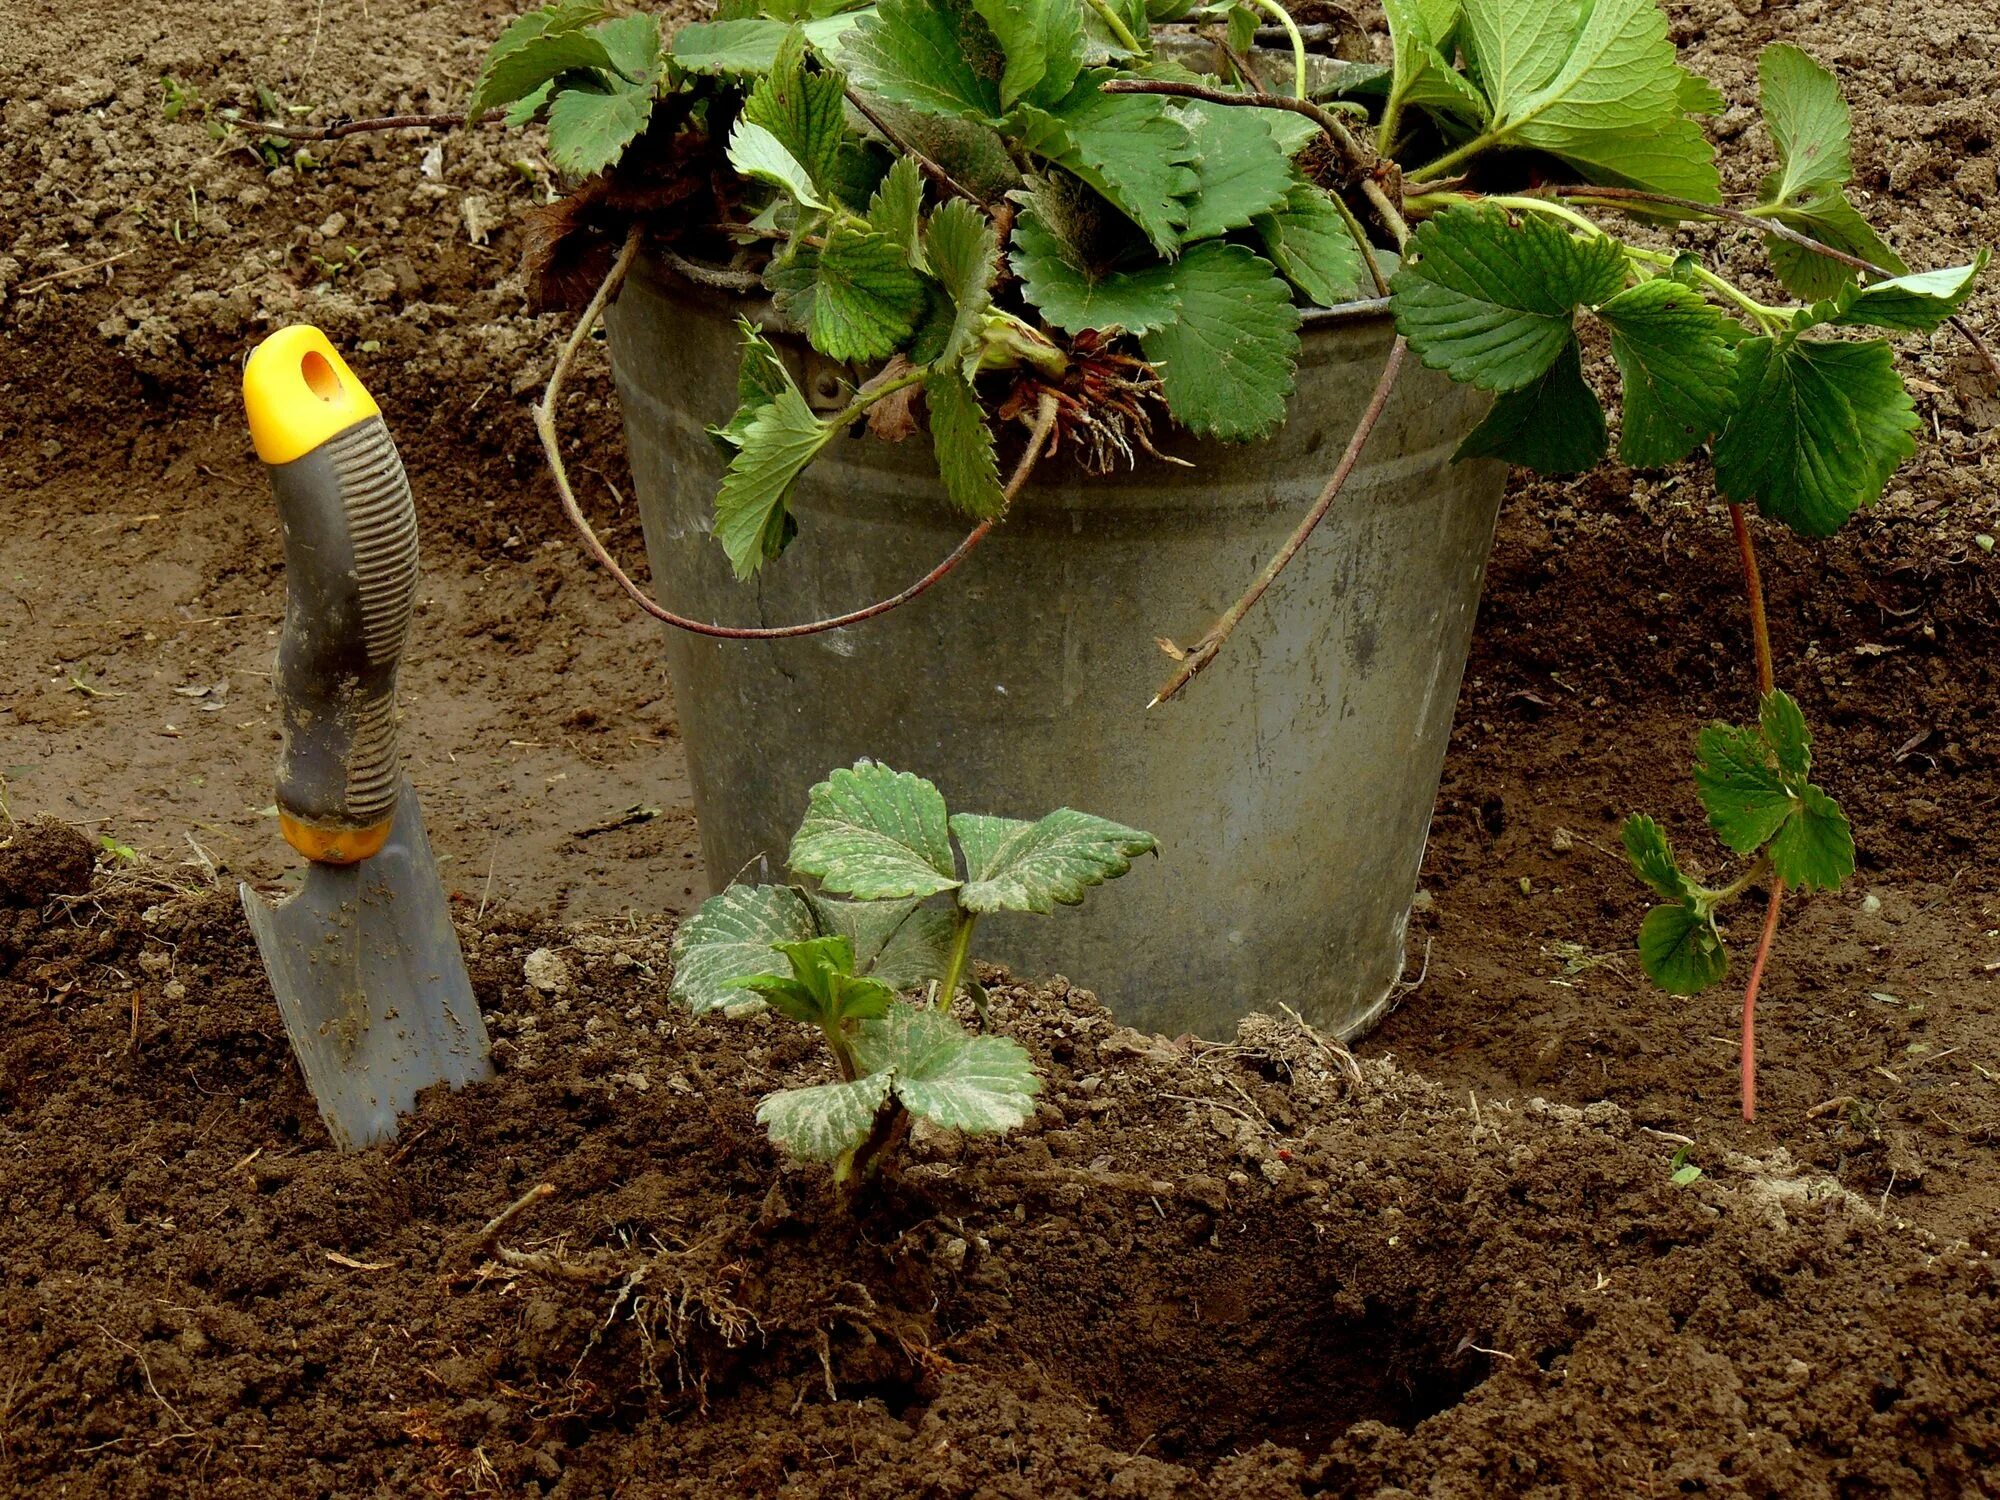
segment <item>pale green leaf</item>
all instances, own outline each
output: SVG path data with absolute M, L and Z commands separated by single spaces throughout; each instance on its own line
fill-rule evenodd
M 1578 0 L 1465 0 L 1462 37 L 1476 74 L 1496 116 L 1510 115 L 1516 102 L 1539 90 L 1554 76 L 1571 50 L 1579 15 Z
M 873 13 L 863 12 L 854 29 L 840 40 L 838 58 L 860 90 L 888 102 L 922 112 L 998 125 L 1001 113 L 997 74 L 984 73 L 979 64 L 999 49 L 990 32 L 972 11 L 949 0 L 881 0 Z
M 736 323 L 743 342 L 737 382 L 738 409 L 727 424 L 709 429 L 711 434 L 733 449 L 740 449 L 745 431 L 756 414 L 776 399 L 779 392 L 792 386 L 791 378 L 774 348 L 757 327 L 740 317 Z
M 793 27 L 781 45 L 770 71 L 760 78 L 743 104 L 741 119 L 767 130 L 803 170 L 823 200 L 831 201 L 837 163 L 845 133 L 844 78 L 837 72 L 810 73 L 806 66 L 806 46 L 802 30 Z
M 1833 535 L 1856 508 L 1875 500 L 1897 466 L 1914 451 L 1915 411 L 1885 340 L 1851 343 L 1810 341 L 1791 336 L 1749 338 L 1736 348 L 1736 412 L 1713 447 L 1718 488 L 1732 501 L 1755 502 L 1763 513 L 1808 537 Z
M 1010 265 L 1021 281 L 1023 294 L 1050 324 L 1073 334 L 1089 329 L 1117 327 L 1136 335 L 1171 323 L 1181 307 L 1172 264 L 1157 262 L 1091 275 L 1068 258 L 1060 238 L 1030 209 L 1017 216 L 1011 238 Z
M 1681 114 L 1626 128 L 1581 130 L 1558 137 L 1555 131 L 1536 132 L 1544 138 L 1533 143 L 1572 164 L 1591 182 L 1683 197 L 1703 203 L 1720 203 L 1720 177 L 1713 158 L 1713 148 L 1698 124 Z
M 899 157 L 877 187 L 869 202 L 867 217 L 871 227 L 902 249 L 912 265 L 919 269 L 924 268 L 920 251 L 919 230 L 923 191 L 922 172 L 909 157 Z
M 853 947 L 853 972 L 900 990 L 913 987 L 942 975 L 953 930 L 950 912 L 919 909 L 919 898 L 871 901 L 844 901 L 809 892 L 803 893 L 822 932 L 844 936 Z
M 1538 215 L 1514 224 L 1500 210 L 1453 207 L 1420 225 L 1392 282 L 1396 324 L 1424 364 L 1493 391 L 1516 390 L 1537 378 L 1572 341 L 1575 308 L 1609 301 L 1622 289 L 1626 262 L 1616 242 L 1603 238 L 1582 238 Z
M 786 310 L 792 316 L 802 309 L 805 331 L 812 345 L 830 358 L 843 361 L 875 361 L 894 353 L 913 330 L 927 303 L 923 281 L 910 265 L 906 251 L 891 239 L 851 218 L 840 218 L 827 233 L 816 260 L 810 296 Z
M 1060 99 L 1069 92 L 1082 66 L 1084 51 L 1081 0 L 972 0 L 976 10 L 987 23 L 1005 54 L 1006 64 L 999 82 L 999 100 L 1003 111 L 1024 97 L 1045 101 Z
M 955 858 L 950 845 L 945 803 L 933 784 L 922 778 L 864 759 L 852 768 L 837 770 L 811 790 L 807 813 L 791 845 L 788 862 L 792 869 L 818 878 L 827 891 L 867 899 L 920 898 L 959 886 Z
M 932 274 L 948 295 L 954 312 L 951 325 L 935 361 L 944 367 L 962 362 L 974 349 L 982 318 L 991 302 L 991 289 L 998 272 L 998 240 L 990 218 L 961 199 L 951 199 L 934 210 L 924 229 L 924 251 Z
M 1798 200 L 1815 201 L 1844 188 L 1852 176 L 1849 111 L 1834 75 L 1798 47 L 1781 43 L 1765 47 L 1758 62 L 1761 107 L 1781 165 L 1763 184 L 1763 202 L 1789 206 Z
M 1483 125 L 1489 113 L 1487 101 L 1449 62 L 1440 49 L 1460 21 L 1457 0 L 1385 0 L 1384 9 L 1391 33 L 1393 66 L 1390 108 L 1412 103 Z
M 1005 506 L 993 436 L 974 389 L 958 372 L 940 369 L 927 376 L 923 384 L 934 450 L 946 498 L 958 509 L 982 520 L 998 516 Z
M 1829 247 L 1861 259 L 1895 276 L 1907 273 L 1907 265 L 1838 189 L 1803 205 L 1771 212 L 1774 221 Z M 1839 261 L 1775 236 L 1766 236 L 1765 244 L 1773 269 L 1787 289 L 1796 296 L 1813 301 L 1831 297 L 1855 281 L 1856 270 Z
M 1982 247 L 1974 263 L 1964 266 L 1909 274 L 1873 282 L 1864 288 L 1846 287 L 1828 304 L 1814 306 L 1813 318 L 1841 326 L 1864 326 L 1903 331 L 1931 332 L 1963 306 L 1990 256 Z
M 1258 110 L 1190 101 L 1180 110 L 1191 131 L 1198 185 L 1191 199 L 1182 242 L 1193 243 L 1249 225 L 1253 218 L 1283 203 L 1295 180 L 1288 160 Z
M 636 84 L 650 85 L 656 80 L 661 62 L 661 41 L 658 16 L 642 11 L 607 19 L 593 27 L 592 32 L 603 44 L 617 72 L 627 81 Z
M 1791 696 L 1780 689 L 1762 696 L 1760 702 L 1760 730 L 1776 758 L 1781 775 L 1802 779 L 1809 776 L 1811 768 L 1811 736 L 1799 706 Z
M 811 938 L 815 933 L 814 915 L 797 892 L 782 886 L 732 886 L 705 901 L 697 913 L 680 924 L 672 945 L 674 972 L 671 994 L 700 1014 L 737 999 L 731 982 L 772 968 L 774 944 Z
M 699 74 L 754 75 L 769 71 L 791 26 L 783 21 L 764 18 L 741 18 L 729 20 L 697 22 L 681 27 L 674 35 L 671 48 L 674 63 L 686 72 Z M 854 11 L 802 23 L 806 40 L 817 49 L 831 49 L 860 19 Z
M 593 175 L 614 165 L 628 146 L 651 121 L 654 98 L 650 86 L 616 85 L 606 94 L 580 89 L 564 89 L 553 96 L 547 118 L 550 160 L 561 170 L 578 177 Z
M 764 562 L 777 558 L 789 539 L 792 525 L 787 500 L 799 474 L 838 432 L 815 415 L 795 387 L 787 385 L 769 404 L 761 408 L 742 429 L 741 446 L 726 470 L 716 501 L 713 534 L 726 551 L 738 580 L 751 577 Z
M 1620 458 L 1636 467 L 1657 467 L 1678 461 L 1724 426 L 1733 408 L 1733 357 L 1722 315 L 1694 290 L 1665 278 L 1644 282 L 1623 292 L 1598 308 L 1598 314 L 1611 328 L 1611 349 L 1624 381 L 1624 416 Z
M 1726 975 L 1730 960 L 1712 916 L 1699 914 L 1685 906 L 1675 904 L 1653 907 L 1642 922 L 1637 945 L 1643 969 L 1656 985 L 1670 994 L 1692 997 L 1719 981 Z
M 777 188 L 806 208 L 824 210 L 831 207 L 816 188 L 808 171 L 769 129 L 740 116 L 730 134 L 727 151 L 730 163 L 741 174 Z
M 1167 402 L 1176 420 L 1196 435 L 1235 440 L 1257 437 L 1284 421 L 1299 344 L 1299 316 L 1288 285 L 1271 264 L 1243 246 L 1212 241 L 1192 247 L 1174 266 L 1174 288 L 1181 304 L 1178 318 L 1141 336 L 1142 351 L 1159 372 Z
M 763 1099 L 755 1116 L 767 1128 L 770 1139 L 791 1155 L 808 1161 L 831 1161 L 863 1143 L 878 1113 L 887 1100 L 892 1080 L 888 1073 L 875 1073 L 849 1082 L 780 1091 Z
M 1364 283 L 1373 291 L 1358 249 L 1345 220 L 1326 192 L 1308 182 L 1295 182 L 1283 200 L 1269 213 L 1260 215 L 1253 221 L 1266 253 L 1284 276 L 1313 303 L 1327 308 L 1363 295 Z
M 522 16 L 506 27 L 490 49 L 467 106 L 468 121 L 476 121 L 483 113 L 531 95 L 560 74 L 573 69 L 611 69 L 612 61 L 602 42 L 583 29 L 599 19 L 603 7 L 592 0 L 588 3 L 565 3 L 546 6 Z
M 1712 116 L 1723 112 L 1727 104 L 1725 96 L 1710 80 L 1683 67 L 1678 87 L 1677 104 L 1682 114 Z
M 1151 835 L 1105 819 L 1067 809 L 1059 809 L 1034 822 L 971 814 L 954 815 L 949 824 L 966 856 L 967 878 L 957 900 L 968 912 L 1019 911 L 1051 914 L 1056 904 L 1079 904 L 1089 888 L 1127 873 L 1135 856 L 1157 852 L 1157 840 Z
M 969 1035 L 948 1017 L 930 1008 L 898 1004 L 881 1019 L 863 1023 L 855 1043 L 856 1060 L 873 1075 L 891 1077 L 894 1094 L 910 1112 L 944 1128 L 975 1134 L 1002 1133 L 1023 1123 L 1030 1117 L 1041 1083 L 1025 1050 L 1011 1038 Z
M 1193 136 L 1179 113 L 1158 96 L 1103 94 L 1099 87 L 1111 74 L 1101 71 L 1086 73 L 1066 100 L 1048 111 L 1023 103 L 1015 112 L 1021 145 L 1028 151 L 1067 169 L 1099 192 L 1139 228 L 1162 256 L 1176 252 L 1189 212 L 1188 200 L 1200 186 Z
M 1550 475 L 1586 472 L 1601 462 L 1607 449 L 1607 425 L 1602 405 L 1582 376 L 1579 347 L 1573 336 L 1549 367 L 1527 385 L 1498 395 L 1487 415 L 1461 443 L 1453 459 L 1492 458 Z
M 1698 889 L 1679 868 L 1664 831 L 1654 819 L 1644 814 L 1634 814 L 1626 820 L 1621 831 L 1622 841 L 1635 874 L 1664 899 L 1693 907 L 1699 900 Z

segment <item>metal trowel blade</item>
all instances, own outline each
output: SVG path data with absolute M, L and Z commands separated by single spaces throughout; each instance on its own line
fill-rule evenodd
M 413 787 L 403 782 L 389 840 L 379 853 L 349 866 L 311 864 L 299 892 L 273 907 L 244 883 L 239 890 L 302 1072 L 334 1141 L 343 1150 L 359 1149 L 395 1137 L 399 1116 L 411 1108 L 419 1091 L 441 1081 L 457 1088 L 492 1076 L 487 1034 L 472 991 Z

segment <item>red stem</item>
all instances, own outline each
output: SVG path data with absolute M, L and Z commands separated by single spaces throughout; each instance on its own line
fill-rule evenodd
M 1743 999 L 1741 1054 L 1742 1110 L 1745 1122 L 1754 1121 L 1756 1088 L 1755 1004 L 1778 925 L 1784 886 L 1774 871 L 1765 920 Z M 1760 694 L 1767 695 L 1775 690 L 1773 661 L 1761 575 L 1747 518 L 1741 506 L 1731 503 L 1728 508 L 1744 574 L 1753 635 Z
M 1778 925 L 1784 888 L 1783 882 L 1773 875 L 1766 915 L 1745 993 L 1742 1016 L 1741 1059 L 1742 1113 L 1745 1123 L 1754 1122 L 1756 1102 L 1755 1005 Z

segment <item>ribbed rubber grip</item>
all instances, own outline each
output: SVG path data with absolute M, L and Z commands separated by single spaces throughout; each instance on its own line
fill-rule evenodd
M 413 501 L 399 454 L 381 417 L 374 415 L 336 434 L 294 461 L 269 467 L 283 534 L 287 571 L 287 608 L 276 668 L 283 729 L 276 802 L 289 821 L 320 833 L 385 828 L 394 813 L 400 774 L 395 702 L 397 668 L 405 646 L 418 574 L 418 545 Z M 354 858 L 335 839 L 313 857 Z

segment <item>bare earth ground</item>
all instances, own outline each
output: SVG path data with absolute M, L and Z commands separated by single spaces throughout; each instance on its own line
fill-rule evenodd
M 1734 998 L 1674 1002 L 1645 988 L 1627 951 L 1643 903 L 1615 852 L 1618 818 L 1653 809 L 1685 848 L 1710 852 L 1685 774 L 1694 727 L 1748 705 L 1748 651 L 1728 533 L 1702 473 L 1516 485 L 1502 527 L 1433 837 L 1408 1001 L 1371 1042 L 1358 1088 L 1295 1033 L 1216 1055 L 1151 1045 L 1023 994 L 1017 1015 L 1057 1075 L 1022 1154 L 977 1153 L 954 1184 L 947 1145 L 867 1244 L 842 1243 L 811 1178 L 779 1171 L 749 1120 L 749 1097 L 807 1059 L 776 1032 L 733 1042 L 668 1013 L 657 978 L 665 922 L 700 895 L 687 790 L 654 643 L 561 530 L 526 416 L 558 324 L 526 308 L 507 222 L 549 179 L 532 138 L 358 138 L 277 172 L 207 122 L 260 86 L 319 115 L 456 107 L 505 4 L 159 6 L 26 4 L 0 17 L 0 773 L 11 818 L 47 813 L 136 850 L 85 903 L 76 859 L 0 878 L 0 1493 L 59 1493 L 1014 1494 L 1607 1493 L 2000 1494 L 1994 1252 L 2000 1208 L 2000 727 L 1994 723 L 2000 392 L 1948 335 L 1905 349 L 1930 439 L 1878 509 L 1824 548 L 1766 538 L 1780 674 L 1821 729 L 1824 778 L 1855 819 L 1861 878 L 1787 916 L 1763 1009 L 1765 1111 L 1754 1129 L 1734 1120 Z M 327 328 L 390 412 L 419 495 L 428 569 L 406 694 L 410 758 L 510 1064 L 492 1099 L 431 1101 L 406 1156 L 343 1163 L 325 1151 L 226 895 L 170 896 L 287 866 L 266 809 L 275 732 L 267 676 L 282 580 L 268 493 L 239 428 L 235 371 L 263 331 L 302 318 Z M 1690 2 L 1675 7 L 1677 38 L 1733 104 L 1716 128 L 1755 170 L 1754 55 L 1776 37 L 1807 46 L 1847 82 L 1867 209 L 1913 264 L 1956 263 L 2000 239 L 2000 4 Z M 472 1275 L 453 1248 L 522 1187 L 546 1176 L 561 1196 L 524 1234 L 608 1257 L 624 1242 L 670 1246 L 685 1325 L 671 1338 L 673 1295 L 591 1343 L 612 1293 Z M 587 359 L 564 417 L 614 547 L 639 562 L 608 378 Z M 552 999 L 521 986 L 519 955 L 543 941 L 569 950 L 580 992 Z M 1665 1188 L 1671 1140 L 1685 1135 L 1711 1175 L 1690 1194 Z M 760 1320 L 754 1356 L 726 1334 L 733 1307 Z M 1999 335 L 1990 286 L 1970 311 Z M 190 96 L 169 120 L 162 73 Z

